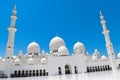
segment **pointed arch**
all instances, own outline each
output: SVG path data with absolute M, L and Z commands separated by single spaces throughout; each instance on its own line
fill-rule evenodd
M 66 66 L 65 64 L 65 74 L 71 74 L 72 72 L 71 71 L 71 67 L 68 63 Z

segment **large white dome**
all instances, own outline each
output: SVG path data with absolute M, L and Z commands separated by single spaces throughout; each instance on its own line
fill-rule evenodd
M 28 45 L 27 50 L 28 54 L 33 53 L 40 53 L 40 48 L 39 44 L 35 42 L 32 42 Z
M 82 52 L 80 53 L 85 52 L 85 47 L 83 43 L 79 42 L 78 42 L 76 43 L 75 44 L 73 48 L 75 54 L 76 53 L 78 52 L 76 51 Z
M 68 49 L 64 46 L 61 46 L 58 50 L 59 55 L 61 56 L 65 56 L 69 55 Z
M 50 51 L 53 51 L 51 52 L 56 51 L 62 46 L 65 46 L 65 43 L 63 39 L 57 36 L 55 37 L 51 40 L 49 45 L 50 49 Z

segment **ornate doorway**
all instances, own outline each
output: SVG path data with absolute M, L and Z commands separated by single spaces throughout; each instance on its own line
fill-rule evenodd
M 71 67 L 69 65 L 65 65 L 65 74 L 71 74 Z

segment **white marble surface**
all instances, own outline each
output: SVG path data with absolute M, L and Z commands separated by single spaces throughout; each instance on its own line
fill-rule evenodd
M 120 80 L 119 75 L 120 77 L 120 73 L 116 73 L 118 74 L 114 77 L 112 72 L 108 71 L 109 72 L 97 72 L 93 73 L 81 74 L 75 74 L 67 75 L 63 75 L 57 76 L 59 75 L 54 76 L 50 76 L 36 77 L 30 77 L 20 78 L 16 78 L 2 79 L 0 80 Z

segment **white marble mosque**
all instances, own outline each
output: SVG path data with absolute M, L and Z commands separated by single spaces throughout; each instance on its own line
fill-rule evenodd
M 4 58 L 0 58 L 0 76 L 1 78 L 20 77 L 28 77 L 47 76 L 60 75 L 77 74 L 75 75 L 81 74 L 92 73 L 101 72 L 118 71 L 120 68 L 120 53 L 118 53 L 118 57 L 116 59 L 115 55 L 114 48 L 110 39 L 109 32 L 109 31 L 106 26 L 106 22 L 102 13 L 100 10 L 100 17 L 103 30 L 103 32 L 102 32 L 105 38 L 106 45 L 106 49 L 108 54 L 108 57 L 107 57 L 103 55 L 101 56 L 99 51 L 96 48 L 95 50 L 93 54 L 94 55 L 89 55 L 86 50 L 85 45 L 81 42 L 76 42 L 73 47 L 74 53 L 73 55 L 70 55 L 69 51 L 66 46 L 65 42 L 61 37 L 57 36 L 51 39 L 50 43 L 49 44 L 50 51 L 49 52 L 41 51 L 40 49 L 40 45 L 36 42 L 31 42 L 29 45 L 28 43 L 27 52 L 23 54 L 22 50 L 19 51 L 18 56 L 15 56 L 14 49 L 14 42 L 15 34 L 17 30 L 15 26 L 17 17 L 16 15 L 17 13 L 16 6 L 14 6 L 14 10 L 12 12 L 11 19 L 11 23 L 8 29 L 9 34 L 8 35 L 8 39 L 6 47 L 6 57 Z

